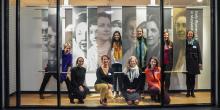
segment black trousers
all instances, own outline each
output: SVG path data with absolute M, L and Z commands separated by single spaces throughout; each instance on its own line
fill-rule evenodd
M 123 73 L 114 73 L 113 82 L 113 87 L 114 91 L 120 91 L 121 92 L 122 91 L 123 83 Z
M 195 74 L 191 74 L 187 73 L 186 76 L 186 80 L 187 90 L 188 94 L 191 90 L 192 94 L 194 92 L 195 84 L 195 77 L 196 75 Z
M 45 73 L 44 76 L 43 80 L 41 84 L 39 92 L 41 93 L 39 94 L 43 94 L 45 90 L 46 86 L 49 81 L 50 77 L 52 77 L 52 76 L 56 79 L 58 79 L 58 75 L 55 73 Z M 70 96 L 70 89 L 71 91 L 70 81 L 68 77 L 67 77 L 65 81 L 67 87 L 69 98 Z
M 113 77 L 113 87 L 114 91 L 122 91 L 123 81 L 122 65 L 123 64 L 118 63 L 114 63 L 113 65 L 112 63 L 112 68 L 114 73 Z M 116 72 L 122 72 L 120 73 L 115 73 Z
M 140 88 L 140 92 L 143 93 L 145 88 L 145 81 L 146 77 L 144 73 L 141 73 L 139 77 L 140 81 L 140 86 L 141 84 Z
M 164 73 L 164 78 L 165 86 L 165 90 L 167 90 L 168 92 L 170 85 L 170 81 L 171 73 L 170 72 L 168 73 Z M 171 71 L 172 69 L 173 68 L 169 65 L 166 65 L 165 63 L 164 67 L 164 71 Z

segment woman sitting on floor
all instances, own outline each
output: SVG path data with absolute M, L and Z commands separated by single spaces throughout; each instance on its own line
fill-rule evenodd
M 82 99 L 85 99 L 87 94 L 89 93 L 89 90 L 87 86 L 86 88 L 84 81 L 85 83 L 85 79 L 86 69 L 83 67 L 84 61 L 83 57 L 78 57 L 76 61 L 76 65 L 78 66 L 72 68 L 71 71 L 71 81 L 72 89 L 71 94 L 70 103 L 75 103 L 74 100 L 75 98 L 79 100 L 78 103 L 79 104 L 84 104 L 84 100 Z
M 101 58 L 101 61 L 102 65 L 98 68 L 97 69 L 96 73 L 97 79 L 95 83 L 95 90 L 98 92 L 100 92 L 100 104 L 104 105 L 105 107 L 107 104 L 107 99 L 113 98 L 112 93 L 113 85 L 112 87 L 113 81 L 113 72 L 111 68 L 110 67 L 109 63 L 110 59 L 107 55 L 103 55 Z
M 140 70 L 138 66 L 137 67 L 138 62 L 137 64 L 137 58 L 135 56 L 131 56 L 128 60 L 127 67 L 124 73 L 125 73 L 124 77 L 123 78 L 123 82 L 124 86 L 123 91 L 122 93 L 128 105 L 132 105 L 133 104 L 138 105 L 140 100 L 140 92 L 142 84 L 140 80 L 141 79 L 140 74 L 142 74 L 141 69 Z

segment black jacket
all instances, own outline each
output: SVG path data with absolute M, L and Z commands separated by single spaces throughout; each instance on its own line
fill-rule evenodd
M 113 84 L 113 73 L 112 68 L 109 68 L 108 74 L 104 74 L 104 73 L 101 67 L 97 68 L 96 74 L 97 78 L 96 82 L 95 83 L 95 84 L 106 83 L 107 84 L 108 83 Z
M 199 42 L 195 40 L 194 40 L 193 44 L 188 44 L 188 42 L 186 39 L 186 68 L 188 72 L 188 74 L 200 74 L 200 71 L 199 64 L 202 64 L 201 52 L 200 49 Z
M 142 87 L 145 82 L 145 74 L 142 73 L 141 69 L 139 69 L 139 74 L 140 74 L 138 78 L 134 78 L 133 82 L 130 82 L 128 77 L 125 73 L 123 79 L 123 91 L 127 91 L 127 89 L 134 89 L 138 92 L 141 92 L 143 88 Z
M 71 70 L 71 84 L 73 88 L 78 88 L 79 86 L 83 86 L 84 82 L 85 82 L 85 78 L 86 70 L 84 67 L 73 67 Z

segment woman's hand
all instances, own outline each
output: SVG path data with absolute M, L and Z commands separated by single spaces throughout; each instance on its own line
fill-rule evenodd
M 113 89 L 112 84 L 108 84 L 108 89 L 112 89 L 112 87 Z
M 85 90 L 84 89 L 82 86 L 79 86 L 79 89 L 81 92 Z

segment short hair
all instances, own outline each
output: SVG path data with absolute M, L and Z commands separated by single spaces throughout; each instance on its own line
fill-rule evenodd
M 122 26 L 122 24 L 120 20 L 115 20 L 111 22 L 111 24 L 114 28 L 115 25 L 119 25 L 117 26 L 121 28 Z
M 150 15 L 149 17 L 148 15 L 147 22 L 151 22 L 151 21 L 155 22 L 155 23 L 159 30 L 160 26 L 160 23 L 159 16 L 154 15 Z
M 72 48 L 71 47 L 71 44 L 67 42 L 67 43 L 64 44 L 64 49 L 68 47 Z
M 135 56 L 131 56 L 131 58 L 130 56 L 127 62 L 127 68 L 130 68 L 130 61 L 133 59 L 135 59 L 136 64 L 138 64 L 138 61 L 136 57 Z
M 100 17 L 104 17 L 109 19 L 110 20 L 111 20 L 111 16 L 108 14 L 104 12 L 100 12 L 102 13 L 98 13 L 97 17 L 99 18 Z

